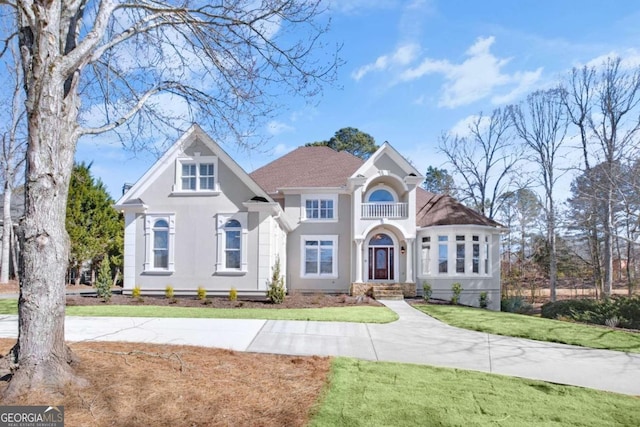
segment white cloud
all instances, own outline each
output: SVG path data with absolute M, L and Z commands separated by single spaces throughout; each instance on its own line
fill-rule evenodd
M 510 62 L 510 58 L 498 58 L 489 51 L 496 40 L 494 36 L 479 39 L 465 51 L 467 58 L 461 63 L 457 64 L 445 59 L 438 59 L 426 58 L 416 67 L 407 69 L 400 74 L 400 81 L 410 81 L 418 79 L 430 74 L 442 74 L 446 80 L 438 105 L 450 108 L 466 105 L 492 95 L 496 89 L 504 87 L 511 88 L 506 95 L 492 97 L 492 103 L 497 104 L 513 99 L 518 95 L 528 92 L 539 80 L 542 72 L 542 68 L 532 71 L 516 72 L 512 74 L 504 73 L 503 68 Z
M 372 63 L 363 66 L 359 68 L 352 73 L 352 78 L 358 81 L 367 74 L 374 71 L 383 71 L 393 67 L 401 67 L 406 66 L 415 60 L 420 50 L 418 45 L 414 43 L 410 43 L 399 46 L 396 50 L 390 54 L 380 56 Z
M 613 51 L 599 56 L 592 59 L 585 64 L 588 67 L 600 68 L 610 59 L 618 57 L 621 58 L 620 67 L 624 70 L 630 70 L 640 66 L 640 52 L 636 49 L 630 48 L 621 52 Z
M 480 120 L 479 126 L 478 126 L 481 131 L 489 125 L 490 121 L 490 117 L 488 116 L 470 115 L 460 120 L 450 129 L 448 133 L 452 136 L 467 137 L 471 135 L 471 127 L 474 126 L 477 121 Z
M 286 132 L 290 132 L 294 130 L 294 128 L 293 127 L 282 122 L 276 121 L 274 120 L 267 123 L 266 128 L 268 129 L 266 129 L 269 134 L 274 136 L 279 135 Z
M 540 66 L 536 71 L 524 72 L 518 72 L 513 75 L 512 81 L 518 85 L 507 93 L 503 95 L 497 95 L 491 98 L 491 102 L 496 105 L 508 104 L 513 102 L 520 97 L 531 92 L 532 87 L 536 85 L 541 79 L 543 69 Z

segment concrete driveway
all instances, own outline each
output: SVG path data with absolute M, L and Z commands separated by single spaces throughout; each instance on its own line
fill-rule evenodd
M 579 386 L 640 396 L 640 355 L 506 337 L 465 330 L 449 326 L 414 309 L 403 301 L 381 301 L 400 315 L 400 320 L 389 324 L 369 324 L 333 322 L 209 319 L 111 318 L 66 317 L 66 340 L 71 341 L 118 341 L 192 345 L 224 348 L 241 351 L 295 355 L 346 356 L 369 360 L 422 364 L 474 370 Z M 17 316 L 0 316 L 0 337 L 15 337 L 17 333 Z

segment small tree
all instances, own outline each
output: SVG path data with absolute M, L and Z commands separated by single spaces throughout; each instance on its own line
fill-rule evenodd
M 112 295 L 111 288 L 112 283 L 111 270 L 108 256 L 105 256 L 103 260 L 100 263 L 97 280 L 96 279 L 95 287 L 97 291 L 98 296 L 108 303 Z
M 267 297 L 269 301 L 275 304 L 281 304 L 284 300 L 286 291 L 284 284 L 284 279 L 281 274 L 279 257 L 277 257 L 273 267 L 271 279 L 268 283 Z
M 459 303 L 461 293 L 463 290 L 462 285 L 457 282 L 452 285 L 452 292 L 451 303 L 455 305 Z
M 432 294 L 432 287 L 427 281 L 423 281 L 423 298 L 427 303 L 430 299 Z

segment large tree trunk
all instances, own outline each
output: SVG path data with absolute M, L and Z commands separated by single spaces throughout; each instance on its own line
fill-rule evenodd
M 72 355 L 64 340 L 65 300 L 65 276 L 68 262 L 69 242 L 65 227 L 66 203 L 77 138 L 76 127 L 79 103 L 77 95 L 77 77 L 67 80 L 56 67 L 55 58 L 60 56 L 60 2 L 51 2 L 33 7 L 39 18 L 31 21 L 32 27 L 22 28 L 20 41 L 27 91 L 26 101 L 28 128 L 27 163 L 25 191 L 25 218 L 21 225 L 23 274 L 20 283 L 18 343 L 12 351 L 13 362 L 17 365 L 6 393 L 7 398 L 16 398 L 33 390 L 52 392 L 60 391 L 66 383 L 77 380 L 70 365 Z
M 3 224 L 1 257 L 0 274 L 0 283 L 7 283 L 9 280 L 10 258 L 11 238 L 11 234 L 13 226 L 10 210 L 11 206 L 12 189 L 7 177 L 4 187 Z

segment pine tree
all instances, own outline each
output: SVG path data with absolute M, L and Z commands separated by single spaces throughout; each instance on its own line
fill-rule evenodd
M 112 283 L 111 270 L 108 256 L 106 256 L 100 263 L 97 280 L 96 279 L 95 287 L 97 291 L 98 296 L 105 301 L 109 301 L 112 295 L 111 286 Z
M 69 268 L 76 271 L 76 283 L 78 279 L 84 263 L 90 263 L 97 266 L 99 260 L 110 257 L 118 270 L 122 262 L 123 240 L 123 225 L 121 215 L 112 207 L 113 201 L 100 180 L 95 181 L 91 175 L 90 166 L 82 163 L 74 166 L 69 192 L 69 196 L 67 205 L 66 226 L 71 245 L 70 250 Z

